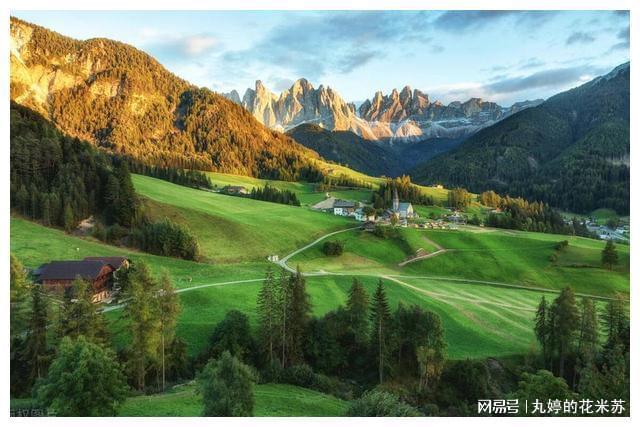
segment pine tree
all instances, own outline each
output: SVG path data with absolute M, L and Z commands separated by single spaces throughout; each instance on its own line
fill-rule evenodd
M 603 318 L 607 332 L 607 340 L 605 344 L 605 349 L 612 349 L 617 345 L 622 345 L 627 349 L 629 345 L 628 330 L 629 332 L 629 320 L 627 314 L 625 302 L 621 295 L 616 295 L 616 297 L 608 302 L 605 311 Z
M 310 319 L 311 307 L 309 296 L 306 291 L 306 282 L 299 269 L 291 277 L 291 298 L 289 331 L 290 339 L 290 347 L 288 353 L 289 362 L 293 365 L 303 362 L 303 349 L 305 333 Z
M 146 264 L 142 262 L 138 262 L 135 267 L 135 271 L 130 275 L 130 279 L 125 297 L 128 301 L 123 310 L 123 316 L 130 328 L 131 338 L 129 368 L 135 376 L 135 382 L 139 390 L 144 390 L 147 370 L 157 359 L 157 351 L 161 343 L 160 323 L 158 314 L 157 297 L 158 285 L 152 277 Z
M 579 324 L 579 316 L 573 291 L 570 287 L 565 287 L 561 292 L 552 305 L 551 310 L 553 313 L 553 326 L 551 329 L 551 340 L 558 356 L 558 375 L 564 378 L 565 368 L 565 361 L 567 356 L 572 349 Z
M 75 224 L 74 221 L 74 216 L 73 211 L 68 203 L 66 203 L 64 207 L 63 218 L 63 222 L 65 231 L 70 232 L 73 230 Z
M 30 291 L 25 269 L 21 262 L 12 254 L 10 256 L 10 334 L 12 338 L 21 335 L 27 327 L 29 315 L 29 307 L 28 303 Z
M 257 310 L 259 321 L 259 337 L 261 346 L 263 350 L 267 355 L 269 366 L 274 362 L 274 353 L 278 330 L 277 318 L 278 314 L 277 294 L 274 276 L 270 266 L 268 267 L 265 278 L 258 296 L 257 306 Z
M 595 360 L 597 354 L 598 336 L 598 328 L 597 313 L 593 301 L 588 298 L 582 298 L 580 310 L 580 323 L 577 348 L 577 364 L 580 364 L 574 370 L 573 387 L 577 387 L 577 374 L 591 362 Z
M 537 338 L 542 348 L 542 353 L 545 366 L 546 366 L 549 357 L 548 350 L 550 331 L 549 307 L 543 294 L 536 312 L 534 330 Z
M 92 302 L 93 292 L 91 287 L 88 282 L 78 277 L 72 284 L 70 288 L 66 289 L 57 324 L 57 333 L 59 341 L 66 336 L 76 338 L 81 335 L 91 342 L 98 344 L 105 344 L 108 340 L 108 335 L 106 325 L 102 311 Z
M 364 343 L 368 339 L 369 329 L 369 320 L 368 316 L 369 304 L 369 298 L 362 284 L 358 279 L 354 278 L 349 293 L 347 303 L 347 310 L 349 317 L 351 328 L 353 329 L 355 338 L 357 343 Z
M 23 357 L 29 367 L 30 373 L 30 382 L 37 380 L 45 375 L 49 357 L 47 337 L 47 329 L 48 313 L 45 300 L 44 292 L 41 285 L 31 285 L 31 312 L 26 339 L 25 350 Z
M 165 346 L 172 342 L 174 339 L 176 323 L 181 309 L 179 299 L 174 287 L 168 275 L 164 273 L 160 281 L 160 287 L 157 298 L 158 312 L 160 327 L 160 334 L 161 342 L 160 346 L 161 358 L 162 384 L 161 388 L 164 392 L 165 387 L 166 377 Z
M 384 379 L 384 370 L 388 349 L 388 339 L 391 314 L 384 287 L 384 282 L 380 279 L 379 281 L 371 303 L 371 313 L 370 317 L 372 326 L 372 334 L 370 342 L 373 353 L 378 366 L 378 374 L 379 382 L 382 383 Z
M 286 364 L 287 351 L 289 336 L 290 313 L 291 299 L 291 281 L 284 269 L 282 269 L 279 279 L 279 284 L 277 290 L 278 321 L 279 331 L 279 338 L 281 365 L 284 368 Z
M 608 240 L 602 252 L 602 264 L 612 271 L 613 266 L 618 264 L 619 260 L 617 250 L 614 244 L 611 240 Z

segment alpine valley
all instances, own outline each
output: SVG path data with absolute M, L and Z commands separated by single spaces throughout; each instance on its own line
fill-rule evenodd
M 481 400 L 502 401 L 610 402 L 607 415 L 628 416 L 630 408 L 630 65 L 619 51 L 587 77 L 569 79 L 586 83 L 552 96 L 535 85 L 517 92 L 548 98 L 505 105 L 474 98 L 444 104 L 409 86 L 384 94 L 374 90 L 392 80 L 373 71 L 349 90 L 375 95 L 361 103 L 347 102 L 335 89 L 300 79 L 278 95 L 257 81 L 254 88 L 224 94 L 195 85 L 168 69 L 188 73 L 146 42 L 134 43 L 157 54 L 164 64 L 137 47 L 99 36 L 104 28 L 123 28 L 122 39 L 150 31 L 126 26 L 129 12 L 19 13 L 10 19 L 10 264 L 10 404 L 12 416 L 297 416 L 477 416 Z M 377 70 L 389 58 L 361 50 L 364 37 L 379 50 L 434 54 L 432 39 L 398 31 L 409 23 L 441 22 L 443 38 L 462 24 L 488 18 L 521 44 L 536 36 L 522 24 L 535 13 L 466 11 L 381 12 L 295 11 L 260 11 L 261 23 L 250 31 L 267 44 L 236 38 L 253 15 L 247 12 L 143 12 L 150 25 L 167 25 L 153 40 L 171 49 L 183 66 L 207 64 L 216 88 L 273 78 L 281 65 L 259 67 L 263 75 L 253 75 L 256 66 L 281 58 L 303 61 L 300 75 L 330 77 L 345 67 L 325 50 L 304 49 L 319 31 L 331 49 L 344 48 L 357 69 Z M 51 23 L 58 29 L 79 15 L 88 19 L 72 33 L 87 39 L 74 39 L 18 18 Z M 437 65 L 452 72 L 459 62 L 476 64 L 467 57 L 468 45 L 459 41 L 440 53 L 463 59 Z M 416 82 L 424 67 L 396 67 L 401 82 Z M 576 10 L 553 14 L 567 26 L 579 26 Z M 617 15 L 591 10 L 593 16 L 629 26 Z M 195 31 L 207 24 L 225 40 Z M 529 49 L 549 62 L 553 56 L 529 43 Z M 320 74 L 309 68 L 327 62 Z M 490 56 L 481 65 L 496 69 Z M 299 42 L 287 30 L 308 38 Z M 474 23 L 465 37 L 476 37 Z

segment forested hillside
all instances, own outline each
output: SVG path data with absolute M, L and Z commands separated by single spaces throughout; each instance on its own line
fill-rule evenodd
M 439 156 L 417 167 L 412 174 L 419 183 L 441 182 L 450 186 L 464 186 L 475 192 L 492 189 L 502 193 L 546 202 L 556 207 L 582 213 L 599 208 L 611 208 L 622 214 L 629 213 L 629 166 L 630 150 L 629 127 L 629 87 L 630 69 L 628 63 L 620 66 L 608 74 L 576 88 L 552 97 L 539 106 L 525 110 L 475 134 L 451 152 Z
M 460 143 L 461 139 L 436 138 L 415 142 L 398 141 L 392 144 L 388 142 L 379 142 L 367 140 L 350 131 L 330 131 L 313 124 L 302 124 L 287 132 L 297 142 L 317 152 L 324 158 L 350 167 L 361 172 L 375 176 L 385 175 L 391 177 L 398 177 L 416 165 L 441 153 L 452 149 Z
M 316 153 L 297 144 L 287 136 L 268 129 L 259 123 L 242 107 L 209 90 L 197 88 L 169 72 L 151 56 L 128 45 L 106 39 L 75 40 L 11 17 L 11 100 L 39 112 L 66 134 L 83 139 L 116 152 L 156 165 L 210 170 L 284 180 L 308 179 L 317 180 L 322 179 L 311 159 L 318 157 Z

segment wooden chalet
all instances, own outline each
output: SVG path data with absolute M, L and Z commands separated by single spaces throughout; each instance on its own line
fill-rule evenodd
M 46 290 L 56 293 L 63 294 L 65 290 L 71 287 L 74 281 L 78 278 L 85 280 L 91 285 L 93 292 L 93 302 L 99 302 L 103 301 L 111 296 L 114 284 L 115 272 L 123 268 L 128 268 L 129 264 L 128 258 L 120 257 L 88 257 L 83 260 L 77 261 L 53 261 L 47 264 L 40 266 L 34 273 L 36 278 L 36 282 L 44 286 Z

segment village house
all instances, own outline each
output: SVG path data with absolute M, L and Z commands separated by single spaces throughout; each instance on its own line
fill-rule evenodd
M 358 221 L 375 221 L 375 214 L 371 214 L 369 215 L 365 214 L 364 209 L 362 208 L 357 208 L 354 212 L 354 218 Z
M 232 195 L 244 195 L 248 194 L 248 190 L 243 186 L 239 186 L 230 185 L 226 186 L 222 189 L 223 192 Z
M 354 214 L 356 207 L 355 203 L 351 201 L 337 199 L 333 206 L 333 211 L 334 215 L 346 216 L 350 216 Z
M 63 294 L 65 290 L 71 287 L 74 281 L 78 278 L 85 280 L 89 283 L 93 291 L 93 302 L 101 302 L 111 297 L 117 277 L 118 270 L 129 268 L 129 260 L 124 257 L 88 257 L 83 260 L 77 261 L 52 261 L 48 264 L 44 264 L 34 271 L 35 281 L 45 287 L 46 290 L 54 293 Z

